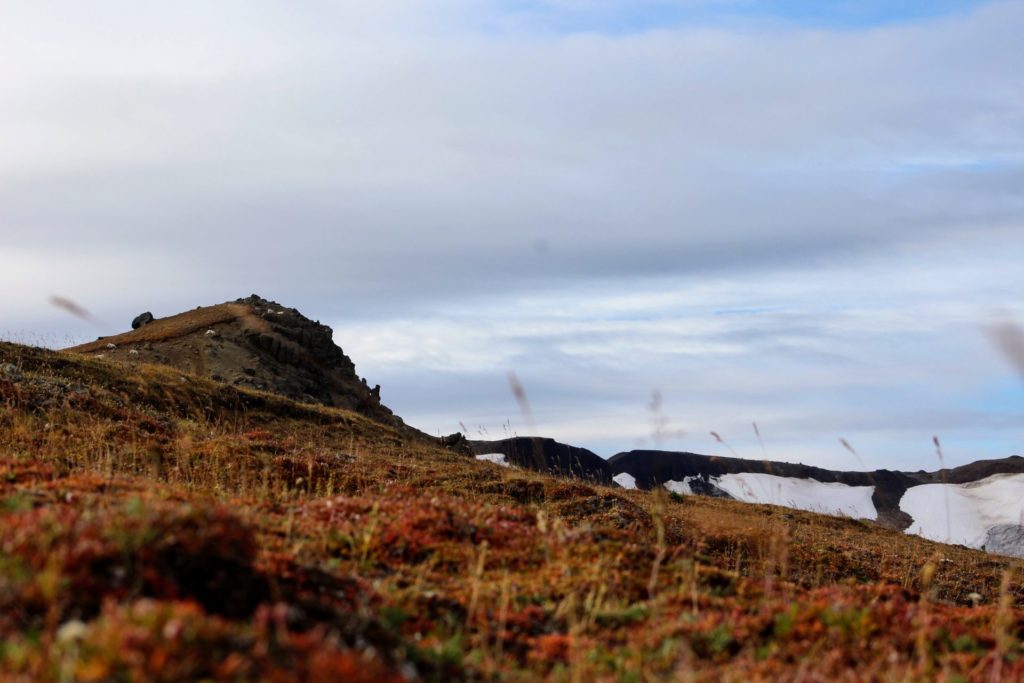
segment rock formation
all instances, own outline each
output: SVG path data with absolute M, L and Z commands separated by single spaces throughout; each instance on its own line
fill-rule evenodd
M 353 362 L 334 342 L 331 327 L 305 317 L 298 311 L 254 294 L 228 303 L 200 308 L 165 318 L 155 318 L 147 311 L 132 322 L 133 331 L 69 349 L 74 352 L 97 355 L 102 353 L 105 359 L 166 364 L 187 373 L 240 386 L 278 393 L 297 400 L 350 409 L 378 421 L 399 425 L 403 423 L 381 402 L 379 385 L 371 388 L 357 375 Z

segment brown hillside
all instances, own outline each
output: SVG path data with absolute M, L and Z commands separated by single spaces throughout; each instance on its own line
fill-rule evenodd
M 128 363 L 154 363 L 171 366 L 185 373 L 240 387 L 269 391 L 297 400 L 348 409 L 388 424 L 402 423 L 380 400 L 379 387 L 372 388 L 356 374 L 354 364 L 333 341 L 331 328 L 316 321 L 309 320 L 295 309 L 253 295 L 234 302 L 199 308 L 168 317 L 156 319 L 140 328 L 67 349 L 71 352 Z
M 429 681 L 1018 681 L 1024 679 L 1024 588 L 1019 561 L 900 534 L 870 523 L 724 500 L 617 489 L 474 461 L 353 412 L 199 379 L 159 365 L 130 365 L 0 343 L 0 681 L 116 680 Z

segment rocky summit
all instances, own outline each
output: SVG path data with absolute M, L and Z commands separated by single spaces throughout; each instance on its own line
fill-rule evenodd
M 131 331 L 73 347 L 69 351 L 112 360 L 154 363 L 172 366 L 188 374 L 247 388 L 268 391 L 301 401 L 348 409 L 384 423 L 402 425 L 401 420 L 380 401 L 380 386 L 371 386 L 356 374 L 354 362 L 334 343 L 332 328 L 304 316 L 297 310 L 254 295 L 227 303 L 204 307 L 163 318 L 155 318 L 148 312 L 134 318 Z

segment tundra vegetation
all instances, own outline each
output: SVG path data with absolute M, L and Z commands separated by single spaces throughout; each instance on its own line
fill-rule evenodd
M 635 491 L 496 466 L 344 409 L 307 404 L 154 365 L 98 359 L 0 343 L 0 679 L 11 681 L 314 681 L 491 680 L 532 681 L 1023 680 L 1024 591 L 1019 560 L 910 537 L 868 522 L 704 497 Z

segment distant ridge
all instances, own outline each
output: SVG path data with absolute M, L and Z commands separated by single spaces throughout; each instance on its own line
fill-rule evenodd
M 840 483 L 850 486 L 875 486 L 872 498 L 879 515 L 878 523 L 901 530 L 910 525 L 911 519 L 899 510 L 899 501 L 907 488 L 924 482 L 919 475 L 887 470 L 878 470 L 873 472 L 835 471 L 808 465 L 697 454 L 692 453 L 645 450 L 636 450 L 613 455 L 608 462 L 614 476 L 625 472 L 633 477 L 637 488 L 651 489 L 671 481 L 682 481 L 697 476 L 704 482 L 699 493 L 731 497 L 712 483 L 712 478 L 727 474 L 754 473 L 801 479 L 810 479 L 825 483 Z
M 664 487 L 676 493 L 721 497 L 869 519 L 882 526 L 942 540 L 952 533 L 951 541 L 1006 554 L 1024 556 L 1024 458 L 1016 455 L 999 459 L 981 460 L 962 466 L 935 471 L 838 471 L 801 464 L 655 450 L 635 450 L 616 454 L 605 461 L 591 451 L 539 437 L 470 442 L 475 454 L 503 453 L 510 464 L 534 470 L 599 481 L 610 480 L 626 488 L 650 489 Z
M 561 443 L 549 438 L 535 437 L 515 437 L 496 441 L 469 441 L 470 447 L 478 455 L 493 453 L 502 453 L 509 463 L 526 469 L 604 484 L 612 484 L 612 472 L 607 461 L 589 450 Z
M 961 484 L 980 480 L 996 474 L 1024 474 L 1024 458 L 1017 456 L 999 459 L 977 461 L 960 467 L 933 472 L 920 471 L 906 472 L 888 470 L 862 471 L 838 471 L 800 464 L 705 455 L 683 452 L 634 450 L 616 454 L 607 461 L 614 476 L 625 473 L 633 477 L 637 488 L 651 489 L 671 481 L 682 481 L 692 477 L 700 477 L 707 484 L 708 490 L 699 492 L 714 495 L 728 495 L 713 486 L 710 479 L 728 474 L 753 473 L 800 479 L 810 479 L 825 483 L 840 483 L 850 486 L 874 486 L 872 500 L 878 512 L 878 523 L 902 531 L 911 525 L 912 519 L 900 509 L 899 503 L 908 488 L 925 484 Z

